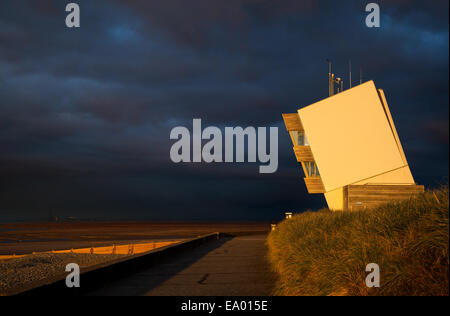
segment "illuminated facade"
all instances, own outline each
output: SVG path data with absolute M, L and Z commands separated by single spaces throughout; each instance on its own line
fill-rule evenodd
M 383 90 L 376 88 L 372 80 L 350 89 L 346 90 L 298 110 L 297 113 L 283 114 L 284 121 L 291 138 L 296 159 L 301 165 L 305 175 L 304 179 L 308 192 L 324 194 L 329 208 L 333 210 L 353 210 L 372 207 L 388 201 L 404 199 L 423 191 L 424 187 L 415 184 L 391 115 Z

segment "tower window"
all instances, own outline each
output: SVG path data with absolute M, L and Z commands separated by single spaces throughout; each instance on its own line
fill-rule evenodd
M 320 176 L 320 175 L 319 171 L 315 162 L 304 162 L 304 164 L 307 174 L 308 177 L 316 177 Z
M 293 136 L 295 146 L 309 146 L 309 143 L 304 131 L 292 131 L 292 138 Z

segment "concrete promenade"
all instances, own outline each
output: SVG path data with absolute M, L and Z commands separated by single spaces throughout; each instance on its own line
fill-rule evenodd
M 97 289 L 88 295 L 130 295 L 149 296 L 174 295 L 187 296 L 191 295 L 208 296 L 261 296 L 270 295 L 274 286 L 275 276 L 270 270 L 266 259 L 267 251 L 265 244 L 266 235 L 255 235 L 251 236 L 227 237 L 206 243 L 188 251 L 176 255 L 160 263 L 138 272 L 126 278 L 111 283 Z

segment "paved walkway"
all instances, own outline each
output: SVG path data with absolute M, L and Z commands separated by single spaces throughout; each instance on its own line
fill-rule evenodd
M 150 296 L 167 295 L 185 296 L 189 295 L 212 296 L 261 296 L 270 295 L 274 285 L 275 277 L 270 270 L 266 259 L 267 249 L 265 245 L 266 235 L 256 235 L 231 238 L 223 238 L 219 240 L 209 242 L 193 249 L 175 256 L 167 261 L 106 286 L 95 291 L 91 295 L 146 295 Z

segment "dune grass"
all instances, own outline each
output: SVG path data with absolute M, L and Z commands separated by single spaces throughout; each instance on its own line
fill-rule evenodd
M 411 200 L 387 204 L 371 210 L 348 212 L 331 212 L 327 210 L 316 212 L 308 212 L 296 215 L 291 220 L 285 220 L 279 224 L 276 231 L 270 233 L 267 241 L 269 248 L 269 259 L 273 268 L 279 274 L 275 295 L 428 295 L 449 295 L 449 200 L 448 186 L 437 190 L 428 191 Z M 368 263 L 377 263 L 380 267 L 381 284 L 379 288 L 368 288 L 365 283 L 366 275 L 365 268 Z

